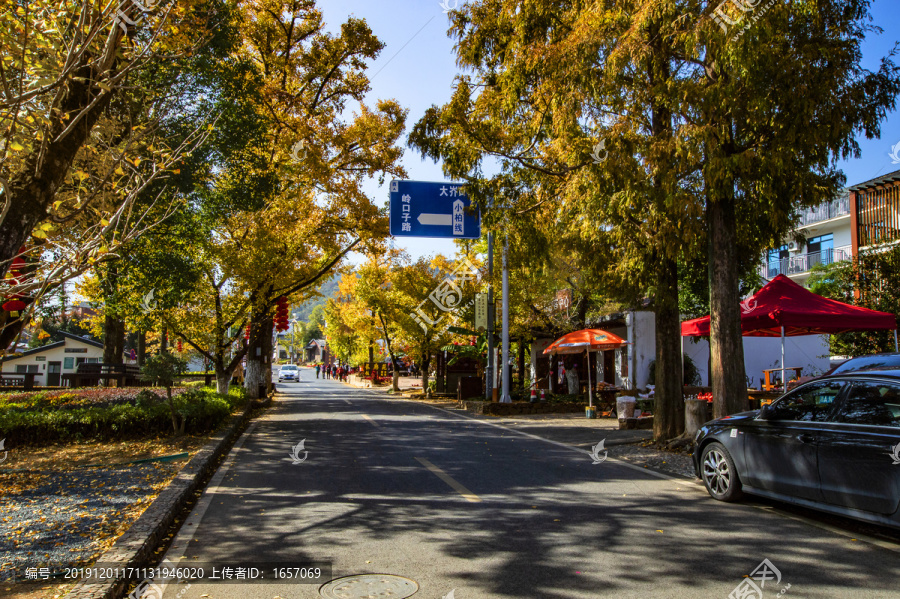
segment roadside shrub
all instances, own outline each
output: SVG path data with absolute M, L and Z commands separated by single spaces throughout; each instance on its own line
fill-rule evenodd
M 134 405 L 141 406 L 147 406 L 162 402 L 164 397 L 148 389 L 143 389 L 138 392 L 134 399 Z
M 99 407 L 77 407 L 69 409 L 22 408 L 8 409 L 8 404 L 0 407 L 0 438 L 5 438 L 7 447 L 29 445 L 36 446 L 59 442 L 69 442 L 87 440 L 104 441 L 145 438 L 161 436 L 172 432 L 170 408 L 164 398 L 145 388 L 135 396 L 134 403 L 122 403 Z M 189 389 L 173 398 L 174 409 L 184 423 L 184 433 L 199 434 L 213 431 L 223 424 L 234 410 L 244 403 L 243 389 L 239 389 L 220 396 L 213 388 Z

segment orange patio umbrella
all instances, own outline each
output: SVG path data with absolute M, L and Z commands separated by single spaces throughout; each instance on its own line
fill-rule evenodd
M 602 329 L 583 329 L 565 335 L 555 341 L 542 352 L 546 354 L 576 354 L 584 352 L 609 350 L 622 348 L 629 344 L 623 339 Z M 590 366 L 588 369 L 589 406 L 593 406 L 592 399 L 592 388 L 590 376 Z M 588 359 L 588 366 L 591 364 Z

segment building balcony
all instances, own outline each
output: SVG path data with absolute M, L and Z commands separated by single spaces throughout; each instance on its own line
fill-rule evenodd
M 780 274 L 788 276 L 806 274 L 817 264 L 827 265 L 836 262 L 850 260 L 852 256 L 851 247 L 846 246 L 838 248 L 831 248 L 817 252 L 796 255 L 763 264 L 759 266 L 759 275 L 767 279 L 771 279 Z
M 849 195 L 847 195 L 805 210 L 801 213 L 798 227 L 802 227 L 811 225 L 815 223 L 850 214 L 850 202 Z

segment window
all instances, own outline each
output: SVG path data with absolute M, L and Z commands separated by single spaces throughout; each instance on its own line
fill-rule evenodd
M 838 422 L 864 425 L 887 426 L 900 428 L 900 387 L 891 383 L 871 382 L 855 382 L 852 386 L 843 405 L 834 419 Z
M 85 362 L 86 361 L 88 363 L 99 363 L 100 359 L 98 358 L 86 358 Z
M 787 395 L 772 405 L 766 416 L 767 420 L 817 422 L 826 421 L 833 407 L 834 400 L 844 386 L 844 382 L 832 381 L 810 384 Z
M 32 373 L 39 373 L 39 365 L 35 364 L 33 365 L 28 365 L 28 369 L 27 372 Z
M 73 369 L 74 365 L 74 358 L 70 357 L 65 357 L 64 360 L 63 368 L 69 370 Z
M 787 271 L 787 262 L 789 258 L 789 252 L 787 244 L 780 247 L 769 251 L 767 256 L 768 268 L 768 278 L 773 278 L 779 274 Z
M 833 234 L 827 234 L 821 236 L 810 238 L 807 245 L 809 253 L 824 251 L 833 249 L 834 246 L 833 241 Z
M 15 370 L 16 374 L 26 373 L 27 369 L 26 365 L 16 365 Z
M 816 264 L 831 264 L 833 261 L 833 234 L 827 234 L 818 237 L 810 238 L 807 244 L 807 252 L 809 255 L 809 266 L 810 268 Z
M 783 245 L 779 248 L 773 249 L 768 252 L 768 262 L 776 262 L 789 256 L 788 245 Z

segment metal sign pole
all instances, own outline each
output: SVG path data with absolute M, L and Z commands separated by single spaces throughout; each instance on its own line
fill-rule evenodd
M 486 401 L 492 401 L 493 375 L 494 342 L 493 338 L 494 328 L 493 270 L 493 247 L 494 235 L 492 231 L 489 231 L 487 236 L 488 252 L 488 287 L 487 342 L 488 352 L 487 363 L 485 371 L 486 378 L 485 391 L 485 397 Z M 493 208 L 493 196 L 489 200 L 489 206 Z
M 502 380 L 502 396 L 500 401 L 503 403 L 511 403 L 511 398 L 509 393 L 510 385 L 509 369 L 508 365 L 509 361 L 509 283 L 508 254 L 508 234 L 504 236 L 504 242 L 502 254 L 502 292 L 503 296 L 502 301 Z
M 587 364 L 588 388 L 589 400 L 589 406 L 592 407 L 593 405 L 593 398 L 591 377 L 590 370 L 591 370 L 590 365 L 590 353 L 589 348 L 587 350 L 586 348 Z
M 782 365 L 781 371 L 783 386 L 783 391 L 786 392 L 787 390 L 787 382 L 785 372 L 785 331 L 784 326 L 781 326 L 781 367 Z

